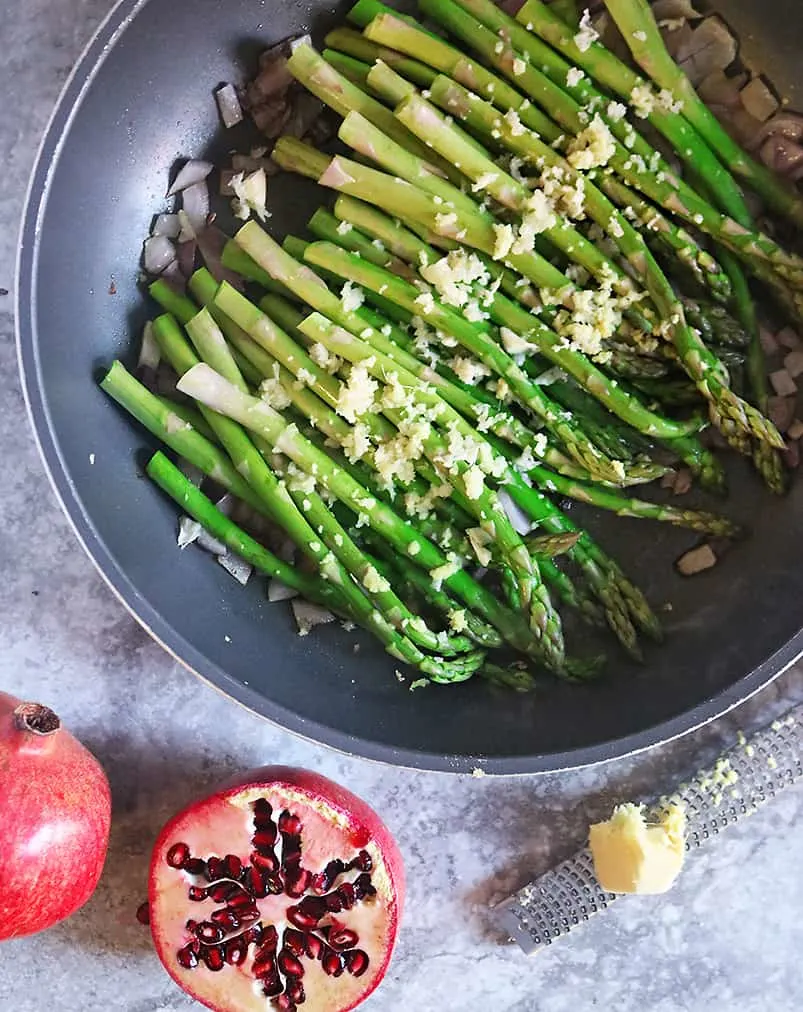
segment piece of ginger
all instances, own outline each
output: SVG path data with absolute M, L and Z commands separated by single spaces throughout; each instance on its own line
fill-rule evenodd
M 686 819 L 683 807 L 671 804 L 657 822 L 648 824 L 643 813 L 643 806 L 625 804 L 617 807 L 609 820 L 591 826 L 589 841 L 597 879 L 604 890 L 615 893 L 659 894 L 667 891 L 678 876 L 684 860 Z

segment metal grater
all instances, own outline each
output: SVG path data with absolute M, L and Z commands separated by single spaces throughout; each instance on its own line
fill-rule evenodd
M 728 827 L 757 810 L 761 805 L 803 777 L 803 708 L 803 703 L 791 709 L 781 718 L 746 739 L 740 732 L 738 744 L 722 754 L 713 767 L 698 772 L 692 781 L 680 785 L 673 794 L 662 798 L 651 810 L 656 814 L 669 802 L 685 805 L 687 820 L 686 851 L 702 847 Z M 620 895 L 604 892 L 596 880 L 590 850 L 586 847 L 493 908 L 494 919 L 528 955 L 567 934 L 575 927 L 612 904 Z

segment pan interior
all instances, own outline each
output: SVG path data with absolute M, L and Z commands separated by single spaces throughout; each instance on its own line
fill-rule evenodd
M 25 380 L 43 450 L 64 504 L 98 565 L 140 619 L 183 660 L 243 703 L 292 729 L 344 749 L 404 764 L 445 769 L 470 769 L 481 756 L 497 772 L 524 772 L 592 761 L 639 747 L 710 717 L 764 683 L 797 653 L 803 594 L 803 514 L 799 484 L 785 500 L 774 499 L 738 463 L 731 468 L 730 514 L 752 528 L 752 536 L 712 571 L 687 582 L 673 573 L 671 561 L 694 543 L 694 536 L 659 525 L 574 510 L 663 610 L 668 637 L 664 645 L 648 647 L 644 666 L 626 664 L 609 641 L 609 675 L 596 686 L 578 687 L 544 681 L 539 692 L 524 697 L 490 689 L 479 682 L 409 691 L 396 680 L 394 662 L 367 637 L 330 626 L 301 639 L 285 604 L 268 605 L 261 579 L 242 589 L 202 551 L 176 549 L 176 511 L 141 474 L 145 451 L 155 445 L 108 401 L 95 384 L 99 371 L 117 355 L 130 362 L 134 339 L 150 310 L 137 283 L 140 249 L 154 213 L 162 210 L 168 170 L 178 158 L 208 154 L 218 159 L 239 142 L 236 133 L 221 137 L 212 92 L 219 83 L 244 77 L 260 48 L 299 30 L 328 28 L 342 16 L 327 3 L 221 3 L 217 0 L 186 0 L 138 5 L 124 1 L 85 58 L 51 127 L 33 185 L 21 260 L 20 331 Z M 791 85 L 795 71 L 788 18 L 803 19 L 794 3 L 762 5 L 760 26 L 755 3 L 731 1 L 719 7 L 762 53 L 777 53 L 778 81 Z M 299 230 L 325 194 L 297 178 L 280 177 L 272 182 L 273 231 Z M 580 653 L 585 645 L 575 632 L 571 645 Z

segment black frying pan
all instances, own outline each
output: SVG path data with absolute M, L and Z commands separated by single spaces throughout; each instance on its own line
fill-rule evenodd
M 803 490 L 800 483 L 783 502 L 772 498 L 740 467 L 733 468 L 731 512 L 753 528 L 753 536 L 714 570 L 685 582 L 672 572 L 671 561 L 693 542 L 689 535 L 658 525 L 583 514 L 583 520 L 631 571 L 657 605 L 668 602 L 666 645 L 650 648 L 643 668 L 624 663 L 611 641 L 608 678 L 592 688 L 546 683 L 528 698 L 492 690 L 478 681 L 410 692 L 394 678 L 394 663 L 368 639 L 330 627 L 299 639 L 286 605 L 268 605 L 259 580 L 242 589 L 203 552 L 175 548 L 176 511 L 145 478 L 140 469 L 150 442 L 95 386 L 99 369 L 117 355 L 129 359 L 133 340 L 150 310 L 137 284 L 139 254 L 153 214 L 161 208 L 169 168 L 181 156 L 208 154 L 221 158 L 233 138 L 221 138 L 211 91 L 220 82 L 244 77 L 261 47 L 302 29 L 327 27 L 335 18 L 328 3 L 261 3 L 256 0 L 122 0 L 89 47 L 59 102 L 35 170 L 22 234 L 18 291 L 19 345 L 25 388 L 47 468 L 78 536 L 122 601 L 152 634 L 192 669 L 243 704 L 293 731 L 346 751 L 401 765 L 448 771 L 467 771 L 479 764 L 493 774 L 546 771 L 613 758 L 678 735 L 726 710 L 768 682 L 803 651 Z M 803 28 L 803 13 L 794 0 L 761 5 L 753 0 L 722 0 L 721 9 L 758 51 L 782 88 L 792 87 Z M 273 187 L 274 228 L 298 228 L 324 195 L 295 178 L 279 178 Z

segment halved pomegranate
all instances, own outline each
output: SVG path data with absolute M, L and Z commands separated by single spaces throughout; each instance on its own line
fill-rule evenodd
M 296 1012 L 348 1012 L 374 991 L 387 970 L 397 933 L 404 897 L 403 863 L 394 839 L 374 811 L 359 798 L 318 774 L 275 765 L 254 770 L 178 814 L 163 828 L 153 852 L 149 885 L 150 925 L 159 957 L 177 984 L 206 1006 L 221 1012 Z

